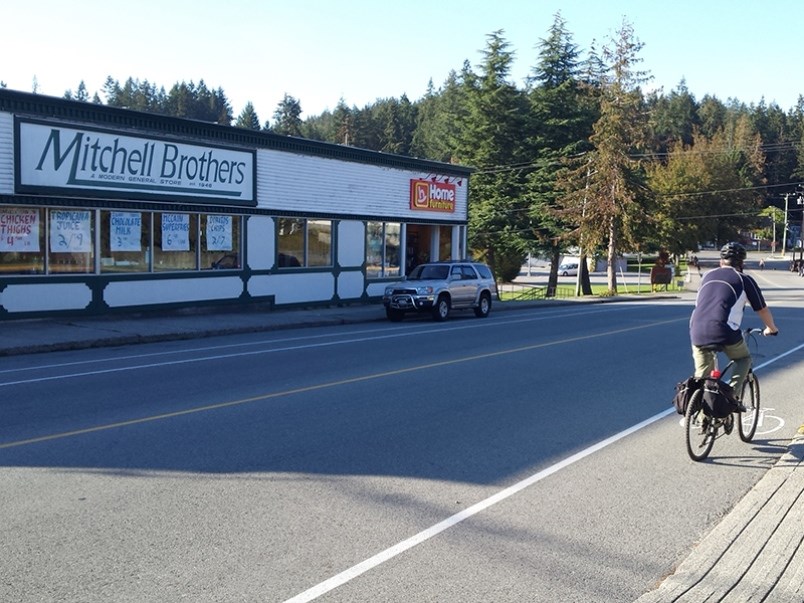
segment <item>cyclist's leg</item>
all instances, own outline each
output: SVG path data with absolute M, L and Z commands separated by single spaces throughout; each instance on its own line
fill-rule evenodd
M 736 344 L 730 345 L 724 347 L 724 352 L 728 358 L 734 362 L 729 380 L 729 384 L 734 388 L 735 396 L 739 397 L 741 395 L 743 383 L 752 365 L 752 361 L 749 349 L 744 340 Z
M 715 367 L 715 352 L 710 349 L 706 349 L 693 345 L 692 348 L 692 355 L 694 363 L 694 377 L 701 378 L 708 376 Z

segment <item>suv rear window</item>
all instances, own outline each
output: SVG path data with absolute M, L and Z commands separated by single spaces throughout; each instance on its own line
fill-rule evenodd
M 437 280 L 445 280 L 449 273 L 449 266 L 443 265 L 432 265 L 424 264 L 415 268 L 408 277 L 408 280 L 428 280 L 432 279 Z
M 473 265 L 480 274 L 482 278 L 487 279 L 493 279 L 493 275 L 487 265 Z

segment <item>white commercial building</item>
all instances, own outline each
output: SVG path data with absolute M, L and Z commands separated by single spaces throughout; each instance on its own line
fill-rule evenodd
M 384 285 L 422 261 L 465 258 L 469 168 L 385 154 L 351 147 L 0 89 L 0 319 L 71 313 L 88 314 L 226 304 L 279 306 L 366 303 L 380 298 Z

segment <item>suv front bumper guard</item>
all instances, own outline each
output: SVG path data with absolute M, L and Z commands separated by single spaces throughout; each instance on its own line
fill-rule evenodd
M 393 294 L 387 302 L 387 307 L 397 310 L 417 310 L 428 309 L 433 306 L 433 298 L 428 296 L 420 296 L 409 294 Z

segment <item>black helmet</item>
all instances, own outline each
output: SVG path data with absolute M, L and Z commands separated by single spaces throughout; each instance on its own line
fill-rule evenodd
M 729 242 L 722 247 L 720 253 L 720 257 L 725 260 L 729 260 L 742 263 L 746 257 L 746 250 L 744 246 L 735 242 Z

